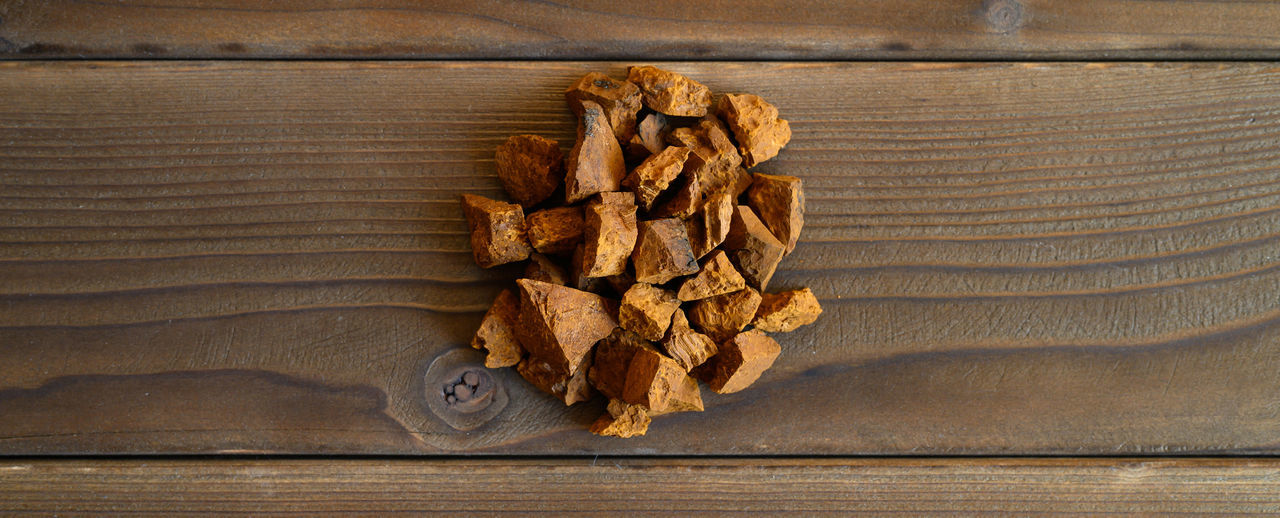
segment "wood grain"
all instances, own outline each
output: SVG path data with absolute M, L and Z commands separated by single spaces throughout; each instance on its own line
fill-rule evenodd
M 810 203 L 804 239 L 775 276 L 776 289 L 810 285 L 828 310 L 817 324 L 780 338 L 784 355 L 753 390 L 707 398 L 708 412 L 659 418 L 647 437 L 626 441 L 595 438 L 583 430 L 600 406 L 565 408 L 504 370 L 492 372 L 510 402 L 493 420 L 470 432 L 457 431 L 428 409 L 426 388 L 447 370 L 473 366 L 478 357 L 463 349 L 487 304 L 519 267 L 483 271 L 472 264 L 457 198 L 463 191 L 499 195 L 491 150 L 510 133 L 535 132 L 569 143 L 574 125 L 559 92 L 588 69 L 622 72 L 622 64 L 494 62 L 0 62 L 0 212 L 0 415 L 0 453 L 293 453 L 946 454 L 1275 453 L 1280 402 L 1280 175 L 1280 68 L 1273 64 L 669 63 L 719 91 L 750 91 L 772 100 L 792 122 L 794 142 L 761 170 L 803 176 Z
M 173 514 L 178 513 L 294 514 L 343 513 L 378 515 L 410 512 L 543 515 L 616 513 L 625 509 L 628 515 L 681 512 L 705 514 L 795 512 L 803 515 L 863 513 L 958 514 L 1064 514 L 1103 513 L 1155 515 L 1190 513 L 1266 514 L 1280 511 L 1280 463 L 1274 460 L 1154 459 L 809 459 L 603 459 L 490 460 L 446 459 L 420 460 L 21 460 L 0 462 L 0 512 L 38 512 L 65 515 L 112 512 Z
M 267 3 L 244 0 L 131 0 L 127 1 L 59 0 L 46 1 L 0 0 L 0 58 L 88 57 L 157 58 L 249 58 L 680 59 L 1270 59 L 1280 58 L 1280 5 L 1266 1 L 1104 0 L 1081 2 L 1038 0 L 779 1 L 775 0 L 701 2 L 501 1 L 478 2 L 455 0 L 424 3 L 405 0 L 312 1 L 282 0 Z

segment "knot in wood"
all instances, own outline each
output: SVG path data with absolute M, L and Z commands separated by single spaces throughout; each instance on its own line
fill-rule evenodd
M 432 361 L 424 375 L 424 393 L 427 405 L 431 412 L 451 427 L 460 431 L 467 431 L 478 428 L 498 415 L 508 402 L 507 395 L 499 380 L 480 363 L 479 353 L 469 349 L 452 349 L 442 354 Z
M 1014 31 L 1021 27 L 1024 21 L 1023 19 L 1024 9 L 1021 3 L 1016 0 L 985 0 L 982 11 L 986 24 L 992 32 L 1006 34 Z

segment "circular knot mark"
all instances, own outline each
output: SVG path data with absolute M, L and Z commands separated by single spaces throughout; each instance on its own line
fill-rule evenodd
M 483 355 L 474 349 L 453 347 L 446 350 L 427 365 L 423 378 L 423 392 L 428 410 L 455 430 L 468 431 L 480 427 L 498 415 L 508 403 L 508 397 L 500 381 L 482 365 Z
M 441 394 L 449 408 L 455 411 L 463 413 L 472 413 L 482 410 L 492 403 L 496 386 L 490 374 L 485 370 L 472 367 L 459 367 L 446 376 L 447 381 L 442 384 Z
M 983 16 L 989 29 L 994 32 L 1004 34 L 1012 32 L 1021 27 L 1024 21 L 1024 9 L 1021 3 L 1016 0 L 985 0 L 983 4 Z

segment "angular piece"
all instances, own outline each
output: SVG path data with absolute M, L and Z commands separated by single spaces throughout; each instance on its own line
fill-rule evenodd
M 534 253 L 530 255 L 530 262 L 524 271 L 523 278 L 545 282 L 553 284 L 568 286 L 569 281 L 568 275 L 562 267 L 546 256 L 538 253 Z
M 641 120 L 637 127 L 637 134 L 630 139 L 630 150 L 633 155 L 641 156 L 659 153 L 665 146 L 664 141 L 668 131 L 666 117 L 659 113 L 650 113 Z
M 668 115 L 694 117 L 703 117 L 712 103 L 712 92 L 705 86 L 680 74 L 650 66 L 633 66 L 629 68 L 628 81 L 637 85 L 641 91 L 644 104 L 655 111 Z
M 567 285 L 576 289 L 593 293 L 601 294 L 605 284 L 604 278 L 587 276 L 584 268 L 585 254 L 585 245 L 579 244 L 575 249 L 571 257 L 569 273 L 571 282 Z
M 686 170 L 690 170 L 698 176 L 701 188 L 704 195 L 727 189 L 736 197 L 746 190 L 752 181 L 749 173 L 741 167 L 741 158 L 729 137 L 728 132 L 720 121 L 713 117 L 706 117 L 699 121 L 696 127 L 694 144 L 691 148 L 692 152 L 686 164 Z
M 682 221 L 675 219 L 661 219 L 639 222 L 639 237 L 632 256 L 636 281 L 651 284 L 663 284 L 679 276 L 697 273 L 699 266 L 692 253 L 688 240 L 687 232 Z
M 527 242 L 523 210 L 519 205 L 502 202 L 475 195 L 463 194 L 462 205 L 471 234 L 470 238 L 474 259 L 479 266 L 486 268 L 526 259 L 531 250 Z
M 686 221 L 686 225 L 695 257 L 701 258 L 721 244 L 726 238 L 730 228 L 732 216 L 735 205 L 733 196 L 723 190 L 706 197 L 694 217 Z
M 629 174 L 623 181 L 623 185 L 636 194 L 639 205 L 648 211 L 658 197 L 682 171 L 691 150 L 683 147 L 670 146 L 659 152 L 648 157 Z
M 606 413 L 602 415 L 591 425 L 590 430 L 595 435 L 625 438 L 644 435 L 652 420 L 643 406 L 630 404 L 617 399 L 611 399 L 606 408 Z
M 755 329 L 738 334 L 731 340 L 721 344 L 719 352 L 703 365 L 694 370 L 694 375 L 708 384 L 712 391 L 722 394 L 737 392 L 753 383 L 770 367 L 782 351 L 778 343 L 760 331 Z
M 622 151 L 602 108 L 593 101 L 583 101 L 576 143 L 568 157 L 565 181 L 565 195 L 567 203 L 575 203 L 599 192 L 617 191 L 627 172 Z
M 684 281 L 679 289 L 678 295 L 679 301 L 692 301 L 737 291 L 743 289 L 746 285 L 746 281 L 733 266 L 724 252 L 716 249 L 707 259 L 703 261 L 701 269 L 697 275 Z
M 761 301 L 761 295 L 749 286 L 741 290 L 700 300 L 693 305 L 689 312 L 688 317 L 695 327 L 718 343 L 727 340 L 735 335 L 751 322 Z
M 765 289 L 784 253 L 785 247 L 758 218 L 750 207 L 741 205 L 734 208 L 730 229 L 723 246 L 732 261 L 749 284 L 761 290 Z
M 602 73 L 592 72 L 585 75 L 565 92 L 566 99 L 572 111 L 581 117 L 583 110 L 582 101 L 590 101 L 600 105 L 608 121 L 617 140 L 623 143 L 629 142 L 636 132 L 636 116 L 641 108 L 641 96 L 639 88 L 630 82 L 616 80 Z
M 805 199 L 802 188 L 802 180 L 798 177 L 757 173 L 754 177 L 753 182 L 747 193 L 749 205 L 756 211 L 760 219 L 771 232 L 785 246 L 784 255 L 791 253 L 799 238 L 804 222 Z
M 697 381 L 688 375 L 674 360 L 654 351 L 640 351 L 632 359 L 626 377 L 626 383 L 622 399 L 626 402 L 643 406 L 653 415 L 684 411 L 702 411 L 704 407 Z
M 645 339 L 653 341 L 662 339 L 671 322 L 672 314 L 679 308 L 680 302 L 672 292 L 645 283 L 637 282 L 626 291 L 622 299 L 618 319 L 621 327 L 634 332 Z
M 519 299 L 512 289 L 503 289 L 498 295 L 490 308 L 486 313 L 471 343 L 473 348 L 487 351 L 485 366 L 491 368 L 509 367 L 518 363 L 525 352 L 518 341 Z
M 763 295 L 753 325 L 762 331 L 775 332 L 790 332 L 801 326 L 813 323 L 823 311 L 817 299 L 809 288 Z
M 516 135 L 509 138 L 497 148 L 495 159 L 497 174 L 506 191 L 510 197 L 525 208 L 532 206 L 550 197 L 565 178 L 564 157 L 556 141 L 535 135 Z
M 702 194 L 699 177 L 686 169 L 677 179 L 676 184 L 648 214 L 652 218 L 663 218 L 674 217 L 682 219 L 687 219 L 693 215 L 702 201 Z
M 615 303 L 597 295 L 567 287 L 521 278 L 517 283 L 520 288 L 520 315 L 521 343 L 529 353 L 558 370 L 572 375 L 596 342 L 610 334 L 617 325 Z
M 638 354 L 645 351 L 658 352 L 651 344 L 631 331 L 618 328 L 596 345 L 589 379 L 592 385 L 602 394 L 609 398 L 618 399 L 622 397 L 626 382 L 626 376 L 633 358 Z
M 690 371 L 716 354 L 718 349 L 715 343 L 711 338 L 692 329 L 683 311 L 677 310 L 673 315 L 670 328 L 662 341 L 663 346 L 667 354 L 686 371 Z
M 694 128 L 686 127 L 678 127 L 670 130 L 664 139 L 671 145 L 694 148 L 700 145 L 699 141 L 698 132 Z
M 627 261 L 635 245 L 637 237 L 636 208 L 633 194 L 624 192 L 604 192 L 587 204 L 584 211 L 586 225 L 583 264 L 585 274 L 589 277 L 601 277 L 625 273 Z
M 751 167 L 775 156 L 790 141 L 791 133 L 788 121 L 780 119 L 776 107 L 754 94 L 726 94 L 720 100 L 718 111 L 731 128 L 738 143 L 744 166 Z
M 578 402 L 590 399 L 593 394 L 592 388 L 588 381 L 592 355 L 588 354 L 579 363 L 573 372 L 567 372 L 547 362 L 531 355 L 518 363 L 517 372 L 533 385 L 563 401 L 567 405 L 572 405 Z
M 533 248 L 542 254 L 570 254 L 578 243 L 582 242 L 585 229 L 585 224 L 582 208 L 570 206 L 544 209 L 529 214 L 526 218 L 528 240 Z

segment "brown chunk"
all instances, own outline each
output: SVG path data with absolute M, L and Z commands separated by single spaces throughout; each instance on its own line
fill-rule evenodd
M 673 217 L 684 219 L 691 217 L 696 211 L 702 200 L 702 194 L 699 177 L 686 169 L 677 179 L 676 186 L 669 190 L 669 196 L 663 196 L 667 199 L 658 203 L 648 214 L 650 218 L 664 218 Z
M 565 92 L 566 99 L 572 111 L 580 117 L 583 111 L 582 101 L 594 102 L 601 107 L 617 140 L 626 144 L 636 134 L 636 116 L 641 108 L 641 96 L 639 88 L 630 82 L 616 80 L 602 73 L 592 72 L 585 75 Z
M 590 430 L 593 434 L 604 436 L 613 436 L 623 438 L 627 438 L 644 435 L 651 422 L 650 417 L 643 406 L 630 404 L 617 399 L 611 399 L 606 408 L 606 413 L 602 415 L 591 425 Z
M 530 255 L 530 262 L 526 267 L 523 278 L 545 282 L 560 285 L 568 285 L 569 281 L 568 275 L 562 267 L 546 256 L 538 253 L 534 253 Z
M 607 336 L 617 327 L 615 303 L 594 294 L 567 287 L 521 278 L 517 283 L 520 288 L 520 315 L 521 343 L 530 354 L 560 370 L 572 374 L 596 342 Z
M 690 321 L 701 331 L 717 342 L 721 342 L 732 337 L 751 322 L 761 301 L 761 297 L 756 290 L 747 287 L 738 291 L 702 299 L 694 303 L 688 315 Z
M 633 194 L 622 192 L 604 192 L 585 206 L 585 219 L 586 225 L 583 264 L 585 274 L 589 277 L 601 277 L 625 273 L 627 261 L 635 245 L 637 237 L 636 208 Z
M 565 172 L 563 155 L 556 141 L 533 135 L 516 135 L 509 138 L 497 148 L 495 159 L 497 174 L 506 191 L 510 197 L 525 208 L 532 206 L 550 197 L 564 179 Z
M 666 147 L 664 141 L 668 131 L 666 117 L 658 113 L 650 113 L 639 122 L 636 135 L 631 138 L 630 147 L 633 155 L 640 156 L 657 153 Z
M 690 371 L 716 354 L 718 349 L 715 343 L 711 338 L 692 329 L 683 311 L 677 310 L 673 315 L 670 328 L 662 341 L 663 346 L 667 354 L 686 371 Z
M 479 266 L 486 268 L 526 259 L 531 251 L 527 241 L 523 210 L 519 205 L 502 202 L 475 195 L 463 194 L 462 204 L 471 234 L 471 243 L 474 259 Z
M 641 405 L 650 411 L 650 415 L 684 411 L 702 411 L 704 407 L 697 381 L 691 377 L 672 359 L 654 350 L 645 350 L 637 353 L 632 359 L 626 377 L 626 383 L 622 400 L 629 403 Z
M 701 270 L 697 275 L 684 281 L 679 289 L 678 298 L 682 301 L 690 301 L 703 299 L 714 296 L 733 292 L 743 289 L 746 285 L 745 279 L 735 269 L 724 252 L 716 249 L 707 259 L 703 261 Z
M 639 203 L 646 211 L 650 209 L 657 198 L 683 170 L 685 160 L 689 157 L 690 149 L 682 147 L 670 146 L 658 153 L 648 157 L 629 174 L 623 181 L 623 185 L 635 193 Z
M 789 254 L 795 247 L 804 223 L 805 201 L 800 177 L 763 174 L 754 174 L 754 180 L 747 193 L 749 204 L 758 214 L 760 219 L 776 238 L 785 245 L 784 255 Z
M 619 312 L 619 322 L 621 327 L 629 330 L 648 340 L 654 341 L 662 339 L 671 322 L 672 314 L 679 308 L 680 302 L 672 292 L 644 283 L 638 282 L 631 286 L 623 296 Z
M 567 203 L 575 203 L 599 192 L 618 191 L 621 180 L 626 176 L 626 168 L 622 152 L 602 108 L 596 103 L 583 100 L 581 117 L 578 127 L 577 141 L 568 158 L 565 182 L 565 195 Z
M 712 391 L 722 394 L 738 392 L 753 383 L 770 367 L 782 351 L 778 343 L 760 331 L 755 329 L 738 334 L 731 340 L 721 344 L 719 352 L 703 365 L 694 370 L 694 375 L 708 384 Z
M 768 229 L 748 206 L 739 206 L 734 209 L 730 229 L 723 246 L 732 261 L 749 284 L 761 290 L 765 289 L 784 253 L 785 247 Z
M 727 94 L 720 99 L 718 111 L 725 119 L 732 130 L 739 145 L 740 152 L 745 166 L 750 167 L 768 160 L 776 155 L 790 141 L 791 133 L 788 121 L 780 119 L 776 107 L 754 94 Z
M 817 299 L 809 288 L 763 295 L 753 325 L 763 331 L 774 332 L 790 332 L 801 326 L 813 323 L 823 311 Z
M 592 388 L 588 381 L 592 355 L 588 354 L 579 363 L 572 373 L 566 371 L 536 357 L 531 356 L 519 362 L 517 366 L 517 372 L 530 383 L 561 400 L 567 405 L 590 399 L 593 394 Z
M 700 145 L 697 129 L 687 127 L 678 127 L 670 130 L 664 139 L 671 145 L 694 148 Z
M 668 115 L 694 117 L 701 117 L 706 114 L 712 102 L 712 93 L 707 87 L 680 74 L 650 66 L 634 66 L 629 68 L 628 81 L 635 84 L 640 88 L 644 104 L 655 111 Z
M 569 254 L 578 243 L 582 242 L 585 226 L 582 208 L 573 206 L 551 208 L 535 211 L 527 216 L 528 238 L 534 249 L 543 254 Z
M 727 131 L 719 120 L 713 117 L 707 117 L 699 121 L 694 133 L 695 139 L 691 148 L 692 152 L 686 164 L 686 170 L 690 170 L 697 175 L 703 193 L 708 194 L 724 190 L 731 192 L 736 197 L 746 190 L 751 184 L 751 174 L 741 167 L 741 158 L 729 137 Z
M 594 358 L 589 378 L 592 385 L 602 394 L 609 398 L 622 398 L 626 382 L 626 376 L 633 358 L 642 351 L 656 351 L 652 344 L 630 331 L 618 327 L 596 346 L 594 352 Z
M 686 225 L 695 257 L 701 258 L 721 244 L 726 238 L 730 228 L 732 216 L 735 205 L 733 196 L 727 192 L 721 191 L 710 195 L 704 200 L 694 217 L 686 221 Z
M 571 257 L 569 274 L 571 283 L 566 285 L 579 290 L 595 293 L 601 293 L 605 285 L 605 278 L 587 276 L 584 267 L 585 245 L 579 244 L 575 249 Z
M 632 258 L 635 269 L 635 281 L 652 284 L 663 284 L 678 276 L 693 274 L 698 272 L 698 264 L 692 253 L 684 224 L 678 219 L 661 219 L 639 222 L 639 237 Z
M 519 299 L 513 290 L 505 289 L 500 292 L 487 312 L 471 343 L 473 348 L 487 351 L 485 366 L 491 368 L 509 367 L 518 363 L 525 352 L 518 341 Z

